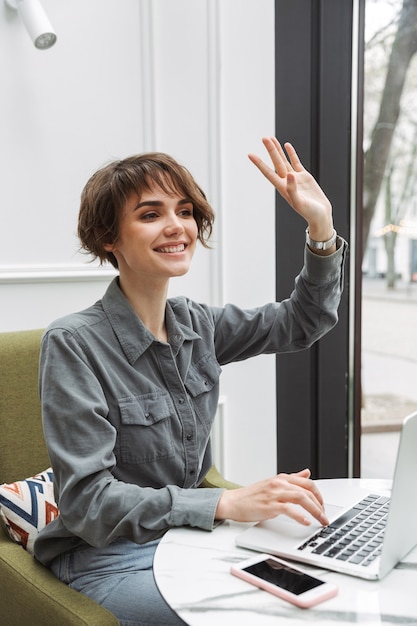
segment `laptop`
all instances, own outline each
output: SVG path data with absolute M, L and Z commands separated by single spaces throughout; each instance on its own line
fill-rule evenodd
M 235 538 L 238 546 L 370 580 L 380 580 L 417 545 L 417 411 L 404 419 L 402 426 L 391 492 L 369 492 L 357 486 L 355 480 L 340 479 L 316 481 L 324 499 L 326 512 L 330 522 L 329 527 L 323 527 L 314 519 L 308 528 L 283 515 L 250 527 Z

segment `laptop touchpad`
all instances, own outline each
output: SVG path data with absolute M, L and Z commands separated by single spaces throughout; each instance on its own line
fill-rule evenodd
M 280 515 L 273 519 L 264 521 L 259 523 L 257 526 L 277 532 L 281 535 L 289 537 L 293 539 L 302 539 L 308 537 L 323 526 L 307 512 L 303 508 L 303 513 L 310 519 L 311 523 L 309 526 L 305 526 L 286 515 Z M 329 504 L 325 504 L 325 510 L 329 521 L 332 521 L 340 515 L 344 509 L 344 507 Z

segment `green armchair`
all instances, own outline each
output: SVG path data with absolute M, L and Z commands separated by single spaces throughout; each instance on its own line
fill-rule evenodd
M 43 330 L 31 330 L 5 333 L 0 333 L 0 484 L 22 480 L 45 470 L 50 465 L 43 436 L 37 377 L 40 340 Z M 87 597 L 63 584 L 46 568 L 37 562 L 30 553 L 11 540 L 2 526 L 0 533 L 0 621 L 8 626 L 65 626 L 69 625 L 103 626 L 117 625 L 118 621 L 114 615 Z M 213 465 L 203 486 L 213 487 L 236 488 L 236 484 L 225 481 Z

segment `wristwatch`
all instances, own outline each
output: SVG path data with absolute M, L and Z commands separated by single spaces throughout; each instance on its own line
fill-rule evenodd
M 306 233 L 306 242 L 309 247 L 316 250 L 326 250 L 333 246 L 336 242 L 337 234 L 335 229 L 333 229 L 333 233 L 330 239 L 326 241 L 316 241 L 311 239 L 309 235 L 309 231 L 307 226 L 305 233 Z

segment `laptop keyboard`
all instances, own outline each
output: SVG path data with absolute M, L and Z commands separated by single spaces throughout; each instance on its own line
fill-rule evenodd
M 326 557 L 345 561 L 367 567 L 381 552 L 390 498 L 374 494 L 370 494 L 341 516 L 335 520 L 328 526 L 324 528 L 297 549 L 306 550 L 314 554 L 320 554 Z

